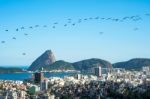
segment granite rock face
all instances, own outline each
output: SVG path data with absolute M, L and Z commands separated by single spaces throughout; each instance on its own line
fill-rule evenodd
M 50 50 L 45 51 L 40 57 L 39 57 L 34 61 L 28 69 L 30 71 L 35 71 L 41 69 L 43 67 L 44 69 L 44 67 L 52 64 L 56 61 L 55 58 L 55 57 L 52 51 Z

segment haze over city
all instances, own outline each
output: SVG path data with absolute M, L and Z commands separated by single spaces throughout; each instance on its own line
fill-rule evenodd
M 148 0 L 97 0 L 0 0 L 0 61 L 0 65 L 30 65 L 38 56 L 42 54 L 45 50 L 50 49 L 54 52 L 57 60 L 65 60 L 71 62 L 77 61 L 90 58 L 98 58 L 105 59 L 113 63 L 115 62 L 124 61 L 128 60 L 132 58 L 150 58 L 150 46 L 149 41 L 150 33 L 150 1 Z

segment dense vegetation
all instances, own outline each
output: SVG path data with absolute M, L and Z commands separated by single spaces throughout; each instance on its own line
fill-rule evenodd
M 44 66 L 44 69 L 49 70 L 55 70 L 59 69 L 59 70 L 63 69 L 67 69 L 65 70 L 69 69 L 73 70 L 71 69 L 80 70 L 87 70 L 100 65 L 100 66 L 104 67 L 108 67 L 111 68 L 112 67 L 111 63 L 108 62 L 100 59 L 98 59 L 92 58 L 94 59 L 90 59 L 77 62 L 73 63 L 66 62 L 62 60 L 58 61 L 57 61 L 54 63 L 50 65 L 46 66 Z
M 78 70 L 87 70 L 94 67 L 101 66 L 104 68 L 112 68 L 111 62 L 110 64 L 108 61 L 107 61 L 100 59 L 93 58 L 91 59 L 84 60 L 77 62 L 73 63 L 74 68 Z
M 74 68 L 72 64 L 68 62 L 66 62 L 62 60 L 58 61 L 57 61 L 54 63 L 45 67 L 44 69 L 49 70 L 57 70 L 57 69 L 61 70 L 65 70 L 69 69 L 70 70 L 74 70 Z
M 24 71 L 20 68 L 14 67 L 4 68 L 6 67 L 0 67 L 0 73 L 13 73 L 18 72 L 22 72 Z
M 134 58 L 136 59 L 132 59 L 128 61 L 122 62 L 120 62 L 113 64 L 113 67 L 118 68 L 124 68 L 129 70 L 134 69 L 134 70 L 138 70 L 142 69 L 143 66 L 150 66 L 150 59 L 142 58 Z

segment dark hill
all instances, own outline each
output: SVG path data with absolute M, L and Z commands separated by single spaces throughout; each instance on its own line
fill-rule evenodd
M 62 61 L 64 60 L 60 60 L 58 61 L 57 61 L 54 63 L 45 67 L 44 69 L 49 70 L 58 70 L 56 69 L 63 70 L 61 69 L 66 70 L 64 69 L 68 70 L 66 69 L 73 70 L 74 70 L 74 68 L 72 64 L 68 62 Z
M 150 66 L 150 59 L 144 58 L 134 58 L 136 59 L 132 59 L 128 61 L 122 62 L 120 62 L 113 64 L 114 69 L 115 68 L 124 68 L 130 70 L 132 69 L 139 70 L 144 66 Z
M 20 68 L 16 67 L 0 67 L 0 73 L 11 73 L 22 72 L 24 71 Z
M 90 69 L 99 65 L 103 67 L 101 68 L 105 68 L 109 67 L 107 68 L 112 68 L 112 66 L 110 62 L 100 59 L 94 58 L 90 59 L 84 60 L 77 62 L 73 63 L 74 68 L 77 70 L 86 70 Z

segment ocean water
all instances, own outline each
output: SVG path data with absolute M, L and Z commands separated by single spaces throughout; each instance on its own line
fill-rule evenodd
M 24 70 L 28 69 L 29 66 L 18 66 L 20 65 L 16 66 L 11 66 L 8 65 L 4 66 L 0 66 L 0 67 L 9 68 L 14 67 L 24 69 L 26 69 Z
M 23 81 L 25 79 L 32 78 L 32 73 L 2 73 L 4 74 L 0 74 L 0 80 L 19 80 Z M 71 72 L 73 73 L 69 72 L 56 72 L 54 73 L 44 73 L 44 77 L 48 77 L 46 78 L 53 77 L 57 77 L 64 78 L 62 77 L 73 75 L 77 73 L 75 73 Z
M 23 73 L 4 73 L 0 74 L 0 80 L 21 80 L 21 81 L 25 79 L 32 78 L 32 73 L 28 73 L 27 72 Z M 71 72 L 56 72 L 54 73 L 44 73 L 44 77 L 48 77 L 46 78 L 53 77 L 57 77 L 64 78 L 62 77 L 73 75 L 77 73 Z M 28 67 L 29 66 L 0 66 L 1 67 L 18 67 L 26 70 Z

